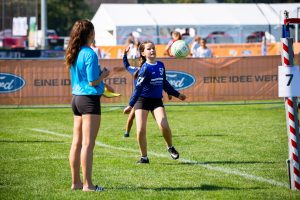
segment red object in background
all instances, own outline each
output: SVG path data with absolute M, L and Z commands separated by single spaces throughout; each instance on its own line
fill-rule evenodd
M 259 31 L 255 32 L 254 32 L 248 36 L 247 37 L 246 41 L 247 43 L 251 43 L 262 42 L 262 38 L 265 36 L 265 32 Z
M 208 45 L 209 44 L 218 44 L 229 43 L 233 43 L 233 38 L 228 34 L 222 31 L 216 31 L 211 33 L 205 38 Z
M 2 38 L 3 48 L 24 48 L 26 47 L 26 43 L 27 37 L 4 37 Z
M 12 36 L 12 32 L 11 29 L 6 29 L 0 32 L 0 40 L 2 40 L 2 48 L 26 48 L 27 36 Z

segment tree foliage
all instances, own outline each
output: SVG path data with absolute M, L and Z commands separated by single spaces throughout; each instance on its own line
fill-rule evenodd
M 47 3 L 48 9 L 47 7 L 48 15 L 48 29 L 55 29 L 58 33 L 60 35 L 65 36 L 69 35 L 70 30 L 75 22 L 76 21 L 80 19 L 90 19 L 93 15 L 90 10 L 90 9 L 85 2 L 86 1 L 78 0 L 48 0 Z

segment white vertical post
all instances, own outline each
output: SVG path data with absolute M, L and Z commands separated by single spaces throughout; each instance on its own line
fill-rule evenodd
M 41 0 L 41 33 L 42 31 L 41 38 L 41 48 L 43 49 L 47 49 L 47 0 Z
M 297 97 L 286 97 L 285 99 L 286 121 L 287 125 L 288 143 L 289 150 L 288 167 L 290 178 L 290 186 L 292 190 L 300 190 L 299 159 L 299 151 L 300 147 L 299 142 L 299 123 L 297 105 Z M 294 55 L 293 48 L 293 38 L 281 38 L 281 51 L 282 65 L 288 67 L 293 66 L 294 64 L 293 59 Z

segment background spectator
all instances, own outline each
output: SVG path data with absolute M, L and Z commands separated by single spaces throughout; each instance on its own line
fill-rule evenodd
M 196 57 L 196 54 L 197 50 L 200 46 L 201 37 L 197 35 L 194 37 L 194 39 L 191 46 L 191 55 L 192 57 Z
M 171 47 L 174 42 L 178 40 L 181 40 L 182 38 L 181 34 L 179 33 L 181 32 L 176 31 L 172 31 L 174 32 L 171 32 L 172 39 L 169 41 L 167 45 L 165 50 L 164 55 L 172 56 L 174 56 L 170 54 Z
M 139 50 L 140 40 L 139 42 L 138 38 L 135 38 L 132 44 L 131 42 L 129 45 L 130 48 L 128 54 L 127 52 L 128 58 L 134 59 L 139 57 L 140 55 L 139 56 L 139 52 L 138 48 Z
M 90 47 L 91 47 L 96 54 L 98 58 L 98 61 L 101 57 L 101 53 L 100 48 L 97 47 L 95 43 L 95 40 L 94 40 L 91 45 Z
M 197 48 L 196 55 L 196 57 L 205 58 L 210 58 L 212 57 L 212 53 L 211 49 L 206 46 L 206 41 L 205 39 L 201 39 L 200 42 L 200 46 L 201 47 Z

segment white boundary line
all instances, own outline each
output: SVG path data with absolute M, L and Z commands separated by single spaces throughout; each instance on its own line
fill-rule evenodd
M 231 174 L 243 177 L 250 180 L 254 180 L 259 182 L 268 183 L 272 185 L 277 186 L 288 188 L 289 188 L 288 184 L 270 179 L 265 178 L 253 175 L 243 172 L 238 171 L 236 170 L 228 169 L 216 166 L 212 166 L 212 165 L 195 161 L 187 159 L 181 158 L 183 159 L 178 159 L 182 162 L 185 163 L 198 165 L 202 167 L 210 170 L 222 172 L 226 174 Z M 98 141 L 96 141 L 96 145 L 101 147 L 118 150 L 122 151 L 133 152 L 140 152 L 137 150 L 127 148 L 119 147 L 108 145 Z M 61 137 L 72 138 L 72 136 L 70 135 L 58 133 L 46 130 L 34 128 L 33 128 L 29 130 L 31 130 L 36 132 L 59 136 Z M 149 152 L 149 154 L 157 157 L 168 158 L 170 157 L 166 155 L 153 152 Z

